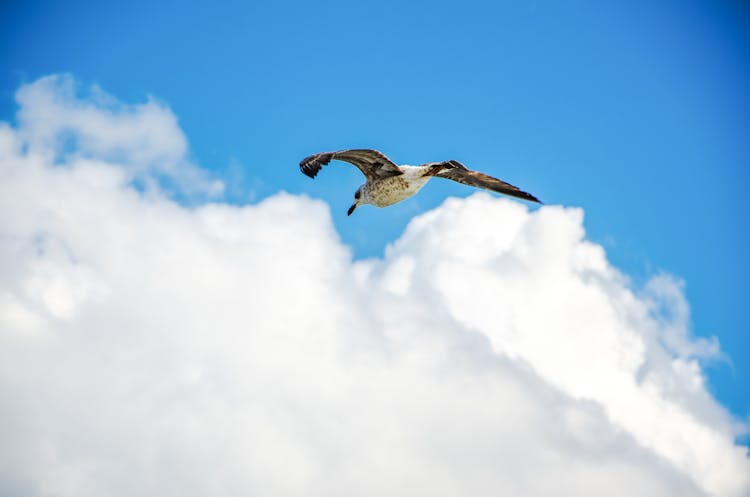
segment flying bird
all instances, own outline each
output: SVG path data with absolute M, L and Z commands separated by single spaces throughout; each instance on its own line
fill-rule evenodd
M 469 169 L 459 162 L 454 160 L 427 163 L 417 166 L 397 165 L 379 151 L 370 149 L 352 149 L 333 152 L 324 152 L 307 157 L 300 162 L 300 170 L 309 177 L 314 178 L 322 168 L 332 160 L 344 161 L 353 164 L 365 175 L 366 181 L 354 194 L 354 202 L 346 214 L 351 215 L 359 205 L 367 204 L 384 207 L 397 203 L 414 195 L 433 177 L 449 179 L 467 185 L 485 189 L 533 202 L 541 203 L 536 197 L 508 183 L 483 173 Z

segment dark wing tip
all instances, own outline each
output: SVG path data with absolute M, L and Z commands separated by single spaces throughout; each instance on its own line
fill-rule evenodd
M 543 202 L 533 195 L 525 191 L 521 190 L 514 186 L 510 185 L 510 187 L 501 189 L 495 191 L 514 197 L 524 200 L 536 203 L 543 205 Z
M 302 160 L 299 165 L 302 172 L 311 178 L 315 178 L 315 177 L 323 166 L 328 164 L 332 159 L 335 153 L 331 152 L 326 152 L 308 156 Z
M 526 192 L 520 192 L 523 196 L 524 199 L 533 202 L 537 203 L 541 205 L 544 205 L 544 203 L 534 196 Z

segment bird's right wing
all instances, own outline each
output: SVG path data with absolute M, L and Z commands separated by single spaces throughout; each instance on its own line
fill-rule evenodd
M 541 203 L 536 197 L 526 192 L 521 190 L 517 187 L 501 180 L 477 171 L 470 170 L 458 161 L 453 160 L 442 163 L 447 167 L 434 176 L 448 179 L 471 186 L 485 189 L 537 203 Z
M 303 173 L 312 178 L 314 178 L 324 165 L 328 164 L 332 160 L 339 160 L 351 163 L 361 170 L 368 180 L 383 178 L 403 174 L 396 164 L 379 151 L 370 149 L 351 149 L 334 152 L 326 152 L 313 155 L 307 157 L 300 162 L 300 168 Z

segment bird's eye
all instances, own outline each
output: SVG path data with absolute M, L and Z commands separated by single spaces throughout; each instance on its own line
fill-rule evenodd
M 355 200 L 356 199 L 359 199 L 361 195 L 361 190 L 357 190 L 354 195 Z

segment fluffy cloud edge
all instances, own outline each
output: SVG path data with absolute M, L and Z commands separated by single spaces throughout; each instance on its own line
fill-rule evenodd
M 223 192 L 224 186 L 221 181 L 213 180 L 189 159 L 187 139 L 178 125 L 177 118 L 166 105 L 149 96 L 145 103 L 125 104 L 95 85 L 87 88 L 80 85 L 71 74 L 55 74 L 41 78 L 20 88 L 16 93 L 18 130 L 21 140 L 30 153 L 44 153 L 54 163 L 72 162 L 79 158 L 95 158 L 116 163 L 127 170 L 133 179 L 143 181 L 153 177 L 161 180 L 161 187 L 170 186 L 182 193 L 215 197 Z

